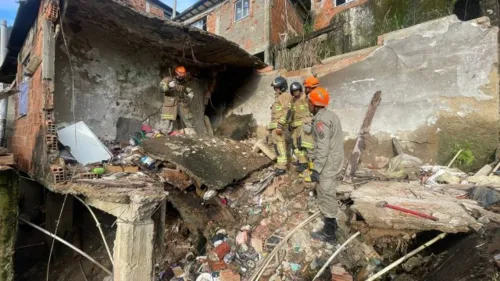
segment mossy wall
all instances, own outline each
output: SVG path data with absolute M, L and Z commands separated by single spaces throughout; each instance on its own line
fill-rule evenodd
M 329 24 L 340 26 L 337 30 L 328 34 L 330 44 L 327 46 L 333 50 L 333 55 L 338 55 L 376 45 L 378 36 L 385 33 L 404 28 L 434 19 L 453 14 L 453 7 L 455 0 L 372 0 L 360 5 L 343 11 L 334 16 Z
M 455 0 L 373 0 L 363 1 L 357 0 L 361 4 L 347 8 L 340 6 L 332 9 L 339 9 L 339 12 L 330 11 L 332 15 L 329 25 L 334 30 L 289 49 L 279 49 L 275 50 L 276 67 L 294 70 L 312 66 L 319 63 L 322 59 L 362 49 L 376 45 L 378 36 L 389 32 L 418 24 L 427 21 L 453 14 Z M 321 11 L 315 16 L 324 18 L 327 13 Z
M 13 259 L 17 229 L 18 203 L 18 177 L 16 171 L 12 169 L 0 171 L 0 280 L 5 281 L 10 281 L 14 280 L 14 268 Z

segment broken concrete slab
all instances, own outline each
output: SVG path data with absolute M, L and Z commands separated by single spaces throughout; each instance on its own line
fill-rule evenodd
M 254 152 L 248 147 L 243 144 L 229 140 L 226 140 L 214 137 L 198 136 L 191 137 L 187 136 L 181 136 L 177 137 L 165 137 L 146 140 L 142 145 L 146 154 L 153 158 L 167 162 L 170 162 L 176 165 L 193 179 L 210 188 L 221 189 L 244 178 L 254 171 L 262 168 L 270 164 L 271 160 Z
M 195 233 L 201 231 L 206 237 L 210 237 L 210 231 L 208 225 L 210 221 L 215 220 L 221 225 L 225 225 L 227 223 L 234 223 L 235 219 L 232 213 L 229 212 L 225 207 L 218 204 L 213 199 L 205 202 L 193 193 L 185 193 L 171 187 L 169 189 L 169 195 L 167 199 L 179 213 L 182 218 L 190 230 Z
M 233 114 L 223 120 L 217 128 L 214 135 L 221 137 L 228 137 L 235 140 L 242 140 L 246 138 L 250 131 L 253 120 L 253 114 L 239 115 Z
M 427 230 L 439 230 L 443 232 L 457 233 L 458 232 L 467 232 L 473 229 L 478 229 L 482 226 L 461 206 L 457 200 L 452 197 L 435 192 L 419 185 L 391 182 L 373 182 L 362 186 L 351 193 L 351 198 L 355 203 L 350 207 L 360 214 L 366 223 L 371 227 L 390 229 L 403 229 L 424 231 Z M 386 201 L 390 204 L 431 215 L 440 219 L 436 221 L 419 217 L 396 210 L 375 206 L 379 201 Z

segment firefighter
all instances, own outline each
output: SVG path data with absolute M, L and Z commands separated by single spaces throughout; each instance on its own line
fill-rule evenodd
M 327 109 L 329 102 L 329 94 L 324 88 L 318 87 L 311 91 L 308 97 L 308 106 L 310 111 L 313 115 L 313 133 L 315 146 L 313 156 L 314 163 L 312 172 L 310 176 L 313 182 L 318 182 L 316 189 L 318 206 L 324 217 L 324 226 L 322 230 L 311 233 L 312 238 L 327 242 L 332 242 L 336 241 L 335 232 L 337 228 L 336 218 L 338 209 L 338 205 L 336 197 L 336 189 L 338 185 L 336 178 L 340 173 L 342 169 L 344 160 L 344 149 L 343 145 L 344 139 L 340 119 L 334 112 Z
M 189 86 L 187 79 L 187 73 L 184 66 L 179 66 L 175 69 L 175 73 L 173 77 L 167 76 L 160 83 L 160 89 L 165 96 L 161 114 L 161 122 L 160 129 L 163 133 L 168 134 L 172 132 L 174 123 L 177 118 L 177 114 L 179 113 L 184 130 L 186 134 L 195 134 L 195 133 L 192 123 L 192 115 L 189 108 L 189 102 L 194 96 L 194 92 Z
M 286 79 L 280 76 L 275 79 L 271 85 L 275 92 L 275 100 L 271 108 L 271 122 L 268 126 L 273 144 L 277 154 L 277 160 L 275 172 L 276 175 L 281 175 L 286 173 L 288 160 L 287 156 L 286 139 L 286 135 L 285 131 L 288 127 L 291 111 L 290 112 L 291 95 L 287 92 L 288 86 Z
M 291 120 L 292 134 L 294 152 L 298 159 L 297 172 L 302 173 L 309 168 L 308 151 L 313 149 L 312 126 L 311 127 L 312 119 L 311 114 L 309 111 L 307 98 L 303 91 L 302 85 L 298 82 L 293 82 L 290 87 L 290 92 L 293 98 L 291 104 L 292 116 Z M 305 173 L 300 176 L 306 177 Z
M 319 86 L 319 79 L 314 76 L 310 76 L 305 79 L 303 85 L 304 83 L 304 85 L 306 96 L 315 88 Z

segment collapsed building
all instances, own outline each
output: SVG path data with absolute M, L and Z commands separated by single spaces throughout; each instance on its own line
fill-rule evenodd
M 46 272 L 55 280 L 78 280 L 87 274 L 93 281 L 108 278 L 111 270 L 113 280 L 183 280 L 212 271 L 222 273 L 221 280 L 278 280 L 294 277 L 310 281 L 333 252 L 333 246 L 309 241 L 308 230 L 319 227 L 314 199 L 308 195 L 309 186 L 294 176 L 274 178 L 267 168 L 272 162 L 272 152 L 255 139 L 265 137 L 273 96 L 269 94 L 269 84 L 279 74 L 291 81 L 302 81 L 305 76 L 316 74 L 334 97 L 330 107 L 340 115 L 346 139 L 346 155 L 350 156 L 373 93 L 382 91 L 382 99 L 375 114 L 361 159 L 362 167 L 354 176 L 361 180 L 338 188 L 344 199 L 340 241 L 344 241 L 352 230 L 360 231 L 365 241 L 355 241 L 339 257 L 330 274 L 334 281 L 356 273 L 361 280 L 408 251 L 414 242 L 436 232 L 465 233 L 489 228 L 487 221 L 500 222 L 499 216 L 467 198 L 471 187 L 497 188 L 493 178 L 473 179 L 456 170 L 439 181 L 458 185 L 429 185 L 420 173 L 432 175 L 445 169 L 424 167 L 423 163 L 448 164 L 459 148 L 471 150 L 477 161 L 464 169 L 475 170 L 490 162 L 498 143 L 498 28 L 491 26 L 486 18 L 463 22 L 451 16 L 380 36 L 377 46 L 324 60 L 321 65 L 295 71 L 254 71 L 266 65 L 223 38 L 139 11 L 126 1 L 100 1 L 78 0 L 62 3 L 46 0 L 21 4 L 10 41 L 7 58 L 0 68 L 0 80 L 10 85 L 4 95 L 9 95 L 11 131 L 7 130 L 8 146 L 20 171 L 21 210 L 18 237 L 17 258 L 28 260 L 33 253 L 22 254 L 25 244 L 50 246 L 54 241 L 35 238 L 32 230 L 27 230 L 28 223 L 43 225 L 46 230 L 71 241 L 74 246 L 91 254 L 103 268 L 99 268 L 86 260 L 64 261 L 72 254 L 55 246 L 52 270 Z M 197 136 L 156 137 L 154 132 L 163 98 L 158 89 L 159 81 L 178 64 L 184 64 L 192 75 L 192 86 L 197 94 L 191 104 Z M 393 165 L 393 138 L 401 144 L 400 155 L 412 154 L 423 161 L 407 166 Z M 45 263 L 38 260 L 18 270 L 20 278 L 45 278 Z M 236 261 L 223 262 L 224 256 L 213 258 L 213 249 L 222 242 L 238 247 Z M 431 215 L 439 221 L 409 216 L 376 204 L 384 201 Z M 98 214 L 97 225 L 86 211 L 87 207 Z M 302 229 L 295 229 L 305 221 L 314 221 Z M 438 260 L 433 268 L 443 276 Z M 439 255 L 445 262 L 453 253 Z M 388 166 L 393 169 L 384 172 L 376 170 Z M 429 274 L 414 266 L 417 274 Z M 459 185 L 457 177 L 470 183 Z

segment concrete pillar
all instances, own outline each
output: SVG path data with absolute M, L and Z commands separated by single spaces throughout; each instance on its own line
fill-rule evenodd
M 114 266 L 113 273 L 113 281 L 120 281 L 152 280 L 153 275 L 154 231 L 154 223 L 151 217 L 159 202 L 134 203 L 134 201 L 128 204 L 114 203 L 102 201 L 97 199 L 87 198 L 86 202 L 92 206 L 117 217 L 117 229 L 113 251 Z
M 118 219 L 116 236 L 113 250 L 114 264 L 114 281 L 152 280 L 153 258 L 153 250 L 154 224 L 152 219 L 146 219 L 142 221 L 125 222 L 125 221 Z
M 15 246 L 15 241 L 17 233 L 18 199 L 18 178 L 16 172 L 11 169 L 8 170 L 0 171 L 0 280 L 5 281 L 10 281 L 14 280 L 14 266 L 13 257 Z

